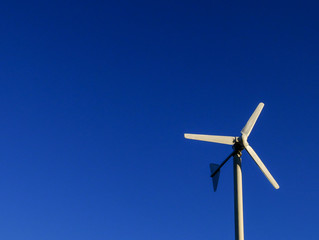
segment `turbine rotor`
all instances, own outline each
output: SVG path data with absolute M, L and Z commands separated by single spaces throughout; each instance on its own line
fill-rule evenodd
M 212 135 L 194 134 L 184 134 L 184 137 L 188 139 L 217 143 L 231 145 L 234 150 L 233 153 L 228 156 L 220 165 L 216 164 L 211 165 L 211 176 L 214 182 L 214 189 L 216 192 L 220 169 L 230 158 L 236 154 L 240 154 L 245 149 L 270 182 L 274 187 L 274 188 L 279 189 L 279 185 L 270 173 L 257 154 L 249 144 L 247 140 L 261 112 L 264 106 L 264 103 L 259 103 L 257 107 L 249 119 L 244 127 L 241 131 L 241 137 L 223 136 Z M 217 174 L 217 179 L 215 178 Z

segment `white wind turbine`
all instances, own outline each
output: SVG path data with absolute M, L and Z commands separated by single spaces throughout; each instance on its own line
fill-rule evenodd
M 264 106 L 263 102 L 259 104 L 244 127 L 241 131 L 241 137 L 221 136 L 211 135 L 189 134 L 184 134 L 185 138 L 190 139 L 232 145 L 234 151 L 220 164 L 210 164 L 211 174 L 213 181 L 214 191 L 216 191 L 221 168 L 233 155 L 234 179 L 234 194 L 235 222 L 235 240 L 244 240 L 243 215 L 242 181 L 241 160 L 242 150 L 246 150 L 270 182 L 274 187 L 276 189 L 280 189 L 278 184 L 256 153 L 247 141 L 247 139 L 251 132 Z

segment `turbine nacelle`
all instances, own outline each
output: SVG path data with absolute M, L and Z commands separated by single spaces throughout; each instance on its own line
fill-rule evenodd
M 240 152 L 245 149 L 242 137 L 236 137 L 236 140 L 233 146 L 231 147 L 238 152 Z

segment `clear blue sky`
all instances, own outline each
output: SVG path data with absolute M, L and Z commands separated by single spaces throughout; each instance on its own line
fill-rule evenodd
M 274 189 L 246 153 L 243 157 L 245 232 L 246 239 L 268 240 L 273 239 L 318 239 L 319 187 L 317 151 L 318 147 L 319 61 L 319 4 L 315 1 L 252 1 L 248 2 L 228 1 L 122 1 L 14 1 L 2 2 L 0 8 L 1 52 L 0 82 L 0 238 L 6 240 L 71 240 L 105 240 L 143 239 L 162 240 L 234 239 L 232 166 L 230 162 L 222 169 L 218 191 L 213 193 L 208 163 L 221 161 L 232 151 L 230 146 L 185 140 L 183 132 L 227 135 L 238 135 L 259 102 L 265 102 L 265 107 L 249 139 L 251 144 L 280 185 L 279 191 Z

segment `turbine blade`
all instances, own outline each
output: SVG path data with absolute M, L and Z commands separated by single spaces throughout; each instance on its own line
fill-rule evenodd
M 220 173 L 220 169 L 218 169 L 220 165 L 212 163 L 210 165 L 211 174 L 213 175 L 214 174 L 214 176 L 212 178 L 213 185 L 214 191 L 215 192 L 216 192 L 218 184 Z M 218 170 L 217 172 L 215 171 Z
M 258 166 L 270 182 L 274 187 L 275 189 L 279 189 L 279 186 L 275 179 L 273 177 L 268 170 L 256 153 L 251 146 L 247 144 L 245 147 L 246 150 L 253 159 Z
M 204 141 L 218 143 L 230 145 L 232 145 L 234 144 L 236 139 L 235 137 L 227 136 L 223 136 L 209 135 L 191 134 L 184 134 L 184 136 L 186 139 L 190 139 L 195 140 Z
M 250 134 L 260 114 L 264 106 L 264 103 L 259 103 L 259 104 L 253 113 L 244 127 L 241 131 L 242 134 L 247 136 L 247 138 Z

